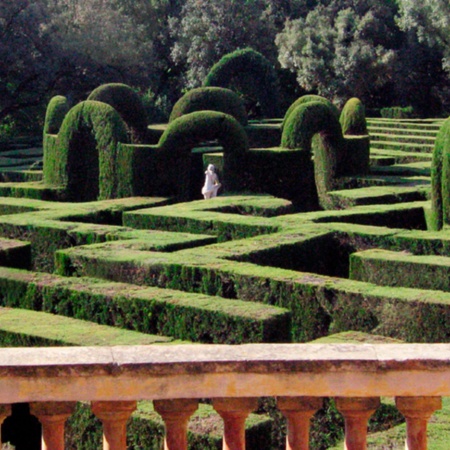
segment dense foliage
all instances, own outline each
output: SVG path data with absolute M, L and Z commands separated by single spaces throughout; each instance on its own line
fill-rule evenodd
M 186 88 L 202 85 L 211 68 L 226 54 L 250 46 L 265 57 L 278 72 L 283 96 L 292 100 L 305 93 L 321 94 L 341 106 L 351 97 L 359 97 L 368 109 L 395 106 L 412 106 L 417 115 L 443 115 L 449 113 L 450 35 L 450 8 L 447 0 L 286 0 L 282 2 L 274 0 L 223 1 L 215 0 L 95 0 L 87 2 L 80 0 L 14 0 L 0 3 L 0 135 L 17 128 L 29 132 L 42 129 L 46 106 L 50 98 L 58 94 L 66 96 L 71 104 L 85 99 L 90 91 L 101 84 L 115 82 L 128 84 L 155 104 L 146 106 L 158 117 L 167 113 Z

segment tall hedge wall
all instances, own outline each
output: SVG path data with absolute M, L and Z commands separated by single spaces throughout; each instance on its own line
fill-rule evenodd
M 213 66 L 204 81 L 203 85 L 208 86 L 229 87 L 233 84 L 238 85 L 244 94 L 249 94 L 257 99 L 260 104 L 263 117 L 279 117 L 279 97 L 278 80 L 275 70 L 269 60 L 260 53 L 250 48 L 246 48 L 232 52 L 222 57 L 222 59 Z
M 432 193 L 432 214 L 433 218 L 432 223 L 433 228 L 438 230 L 443 228 L 443 226 L 450 224 L 450 118 L 443 123 L 436 138 L 432 161 L 431 171 Z
M 244 126 L 247 125 L 247 114 L 244 103 L 240 97 L 233 91 L 229 89 L 218 87 L 204 87 L 191 90 L 178 100 L 174 106 L 170 115 L 169 123 L 185 114 L 197 111 L 208 110 L 212 110 L 222 112 L 232 116 Z

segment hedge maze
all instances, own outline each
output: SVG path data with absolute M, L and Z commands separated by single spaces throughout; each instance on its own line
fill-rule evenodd
M 350 330 L 410 342 L 450 342 L 450 287 L 449 178 L 450 120 L 409 120 L 365 119 L 364 107 L 358 99 L 350 99 L 341 113 L 329 101 L 313 95 L 298 100 L 282 119 L 248 121 L 240 98 L 228 89 L 203 87 L 179 101 L 169 124 L 142 126 L 140 99 L 125 85 L 108 85 L 95 90 L 87 100 L 70 108 L 65 97 L 57 96 L 49 104 L 44 132 L 43 168 L 39 166 L 38 149 L 12 149 L 0 154 L 0 340 L 3 345 L 92 345 L 124 343 L 164 344 L 187 341 L 202 343 L 305 342 Z M 214 162 L 224 187 L 218 198 L 199 201 L 205 166 Z

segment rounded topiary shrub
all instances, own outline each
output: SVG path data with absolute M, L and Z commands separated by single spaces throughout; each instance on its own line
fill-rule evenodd
M 172 110 L 169 121 L 170 122 L 186 114 L 197 111 L 208 110 L 222 112 L 232 116 L 243 125 L 247 125 L 247 114 L 244 103 L 240 97 L 233 91 L 229 89 L 217 87 L 203 87 L 190 90 L 182 98 L 177 101 Z
M 49 102 L 46 111 L 44 126 L 44 134 L 58 134 L 60 128 L 65 116 L 70 109 L 70 105 L 67 98 L 61 95 L 57 95 L 52 98 Z
M 350 98 L 346 103 L 340 115 L 340 120 L 342 131 L 344 135 L 367 135 L 368 133 L 365 112 L 365 108 L 362 102 L 357 98 Z
M 448 118 L 441 127 L 436 138 L 433 154 L 431 170 L 432 218 L 432 227 L 437 230 L 441 229 L 446 225 L 450 225 L 450 118 Z
M 111 106 L 105 103 L 94 101 L 84 101 L 73 107 L 67 114 L 61 126 L 53 159 L 44 163 L 44 181 L 48 184 L 62 187 L 68 200 L 74 201 L 86 201 L 115 198 L 119 196 L 118 187 L 119 183 L 116 176 L 116 167 L 117 149 L 120 142 L 128 142 L 126 126 L 118 112 Z
M 206 141 L 216 141 L 223 149 L 224 158 L 223 171 L 224 179 L 220 180 L 225 189 L 237 191 L 243 188 L 244 159 L 248 148 L 247 136 L 243 127 L 233 116 L 215 111 L 199 111 L 184 115 L 171 122 L 158 143 L 159 163 L 158 177 L 165 186 L 163 195 L 175 195 L 184 199 L 189 198 L 191 153 L 192 148 Z
M 116 109 L 126 124 L 131 137 L 131 141 L 137 143 L 144 143 L 147 129 L 147 123 L 146 112 L 142 102 L 139 96 L 132 88 L 127 85 L 119 83 L 108 83 L 100 86 L 92 91 L 88 98 L 90 100 L 106 103 Z
M 269 60 L 260 53 L 250 48 L 246 48 L 232 52 L 224 56 L 212 67 L 203 84 L 205 86 L 232 87 L 236 87 L 244 94 L 254 98 L 259 104 L 262 116 L 270 118 L 279 116 L 279 90 L 276 72 Z
M 284 127 L 288 119 L 291 114 L 298 106 L 306 103 L 315 102 L 320 102 L 325 104 L 330 107 L 338 119 L 339 117 L 339 111 L 337 107 L 330 101 L 324 97 L 317 95 L 312 94 L 308 94 L 300 97 L 294 102 L 291 105 L 286 112 L 284 117 L 282 126 Z

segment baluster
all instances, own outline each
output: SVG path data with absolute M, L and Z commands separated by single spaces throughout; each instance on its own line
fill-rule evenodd
M 171 400 L 156 400 L 153 402 L 155 410 L 161 415 L 165 423 L 166 433 L 164 443 L 164 450 L 187 450 L 187 431 L 189 419 L 198 407 L 198 400 L 190 399 L 173 399 Z
M 11 415 L 11 406 L 8 404 L 0 404 L 0 446 L 1 444 L 1 426 L 6 418 Z
M 42 450 L 64 450 L 64 427 L 66 420 L 70 417 L 74 410 L 77 402 L 34 402 L 30 404 L 30 413 L 38 418 L 42 426 Z
M 103 427 L 103 450 L 126 450 L 126 425 L 128 420 L 132 413 L 136 408 L 136 401 L 97 401 L 92 403 L 91 407 L 94 414 L 102 421 Z
M 442 409 L 442 399 L 439 397 L 396 397 L 396 405 L 398 409 L 404 416 L 406 420 L 407 435 L 405 447 L 408 450 L 427 450 L 427 423 L 432 414 L 437 410 Z
M 245 450 L 245 421 L 248 415 L 257 408 L 258 404 L 257 398 L 219 398 L 213 400 L 213 405 L 215 409 L 222 418 L 224 423 L 223 450 Z
M 316 397 L 279 397 L 277 400 L 277 405 L 279 409 L 286 418 L 287 422 L 286 450 L 309 450 L 309 439 L 310 419 L 316 411 L 322 407 L 323 402 L 322 398 Z
M 355 398 L 339 397 L 335 399 L 337 408 L 344 417 L 345 423 L 345 444 L 344 448 L 347 450 L 365 450 L 367 442 L 367 422 L 370 417 L 380 405 L 380 399 L 377 397 L 363 397 Z

